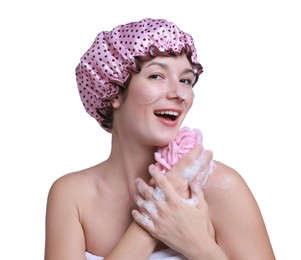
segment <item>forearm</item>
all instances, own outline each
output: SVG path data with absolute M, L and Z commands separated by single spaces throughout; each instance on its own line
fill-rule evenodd
M 141 227 L 134 221 L 129 227 L 125 234 L 124 234 L 122 238 L 110 253 L 110 254 L 105 257 L 106 260 L 114 260 L 118 259 L 131 260 L 135 260 L 148 259 L 155 247 L 158 241 L 145 230 Z
M 229 260 L 229 259 L 222 250 L 219 246 L 215 241 L 212 241 L 208 243 L 208 244 L 196 247 L 195 248 L 194 246 L 195 250 L 190 250 L 188 254 L 186 255 L 189 260 L 197 260 L 201 259 L 212 260 Z M 189 248 L 192 249 L 192 248 L 193 247 Z

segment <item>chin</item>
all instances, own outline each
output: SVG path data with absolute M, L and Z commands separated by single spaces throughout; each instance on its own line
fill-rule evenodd
M 158 139 L 156 143 L 157 143 L 156 146 L 161 147 L 167 146 L 169 143 L 170 142 L 174 140 L 176 136 L 177 132 L 176 130 L 175 132 L 171 132 L 163 134 L 163 133 L 161 134 L 159 139 Z

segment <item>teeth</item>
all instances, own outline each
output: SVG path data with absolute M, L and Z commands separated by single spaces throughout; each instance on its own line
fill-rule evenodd
M 164 115 L 169 115 L 177 117 L 179 116 L 179 113 L 174 111 L 158 111 L 160 112 L 155 112 L 155 114 Z

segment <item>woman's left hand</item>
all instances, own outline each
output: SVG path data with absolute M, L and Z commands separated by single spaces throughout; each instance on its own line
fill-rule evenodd
M 207 247 L 207 245 L 215 241 L 214 229 L 210 220 L 207 202 L 205 200 L 203 191 L 199 185 L 193 185 L 191 192 L 191 196 L 190 201 L 196 202 L 192 205 L 187 203 L 183 199 L 177 192 L 168 179 L 154 165 L 150 165 L 149 171 L 155 183 L 154 187 L 149 185 L 141 179 L 137 179 L 138 194 L 136 195 L 135 200 L 139 210 L 133 210 L 133 216 L 136 222 L 137 222 L 150 233 L 169 247 L 181 253 L 187 257 L 191 255 L 195 255 Z

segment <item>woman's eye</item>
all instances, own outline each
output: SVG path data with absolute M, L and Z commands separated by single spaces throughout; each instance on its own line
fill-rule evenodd
M 191 79 L 181 79 L 180 82 L 186 84 L 187 85 L 191 85 L 191 87 L 193 83 Z
M 162 79 L 162 76 L 158 74 L 153 74 L 149 76 L 149 78 L 157 80 Z

